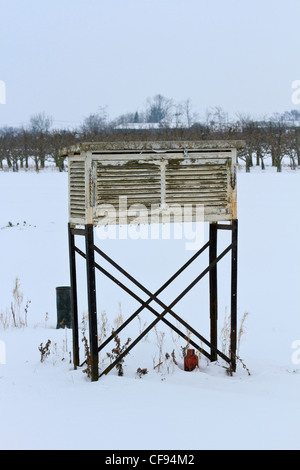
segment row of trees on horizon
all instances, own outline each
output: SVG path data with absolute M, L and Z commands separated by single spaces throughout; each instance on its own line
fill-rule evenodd
M 48 162 L 54 163 L 60 171 L 64 171 L 65 159 L 60 156 L 61 148 L 83 141 L 94 141 L 165 140 L 197 140 L 242 139 L 247 143 L 245 149 L 239 151 L 239 159 L 245 162 L 246 171 L 250 171 L 251 167 L 255 165 L 265 169 L 265 159 L 271 158 L 272 165 L 280 172 L 282 168 L 283 159 L 288 158 L 292 169 L 300 165 L 300 111 L 293 110 L 280 114 L 276 113 L 271 117 L 258 120 L 244 115 L 237 115 L 235 120 L 229 119 L 228 114 L 220 107 L 211 108 L 207 110 L 204 118 L 200 119 L 194 111 L 190 100 L 181 103 L 177 103 L 161 95 L 157 95 L 153 98 L 149 99 L 145 111 L 136 111 L 123 114 L 113 120 L 109 119 L 106 108 L 99 108 L 98 112 L 89 115 L 79 127 L 72 129 L 54 128 L 52 118 L 44 113 L 37 114 L 31 117 L 27 126 L 0 128 L 0 169 L 7 168 L 17 172 L 21 168 L 29 168 L 33 160 L 36 171 L 44 168 Z

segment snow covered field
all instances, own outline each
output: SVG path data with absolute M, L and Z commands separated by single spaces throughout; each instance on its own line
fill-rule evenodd
M 299 287 L 300 253 L 300 172 L 287 170 L 279 175 L 271 169 L 238 174 L 239 258 L 238 295 L 239 322 L 248 313 L 238 353 L 251 374 L 239 364 L 237 372 L 233 377 L 228 376 L 222 362 L 210 366 L 202 357 L 199 370 L 190 373 L 184 372 L 181 348 L 186 343 L 160 324 L 124 359 L 124 377 L 118 377 L 116 369 L 96 383 L 91 383 L 80 369 L 75 371 L 69 361 L 72 350 L 72 330 L 56 330 L 56 286 L 69 285 L 67 229 L 67 174 L 49 169 L 38 174 L 0 172 L 0 246 L 0 449 L 275 449 L 300 449 L 300 302 Z M 184 249 L 184 240 L 130 240 L 124 241 L 104 240 L 100 247 L 151 289 L 156 289 L 178 269 L 193 253 Z M 97 274 L 99 317 L 104 310 L 110 329 L 116 325 L 120 311 L 125 320 L 139 305 L 111 282 Z M 209 321 L 207 280 L 203 280 L 174 310 L 208 338 Z M 220 291 L 220 335 L 229 306 L 228 285 L 229 279 L 228 260 L 223 259 L 219 267 Z M 201 269 L 201 263 L 196 264 L 162 295 L 161 299 L 166 302 L 174 299 Z M 81 317 L 87 309 L 84 263 L 79 260 L 79 312 Z M 144 324 L 154 320 L 150 313 L 142 312 L 139 319 L 124 334 L 122 341 L 135 338 Z M 162 340 L 162 354 L 174 350 L 178 366 L 170 361 L 155 369 L 160 355 L 158 338 Z M 38 348 L 42 342 L 44 346 L 51 339 L 50 354 L 42 364 Z M 23 327 L 14 327 L 11 312 L 11 302 L 15 312 L 19 311 Z M 19 304 L 12 294 L 16 278 L 20 279 Z M 148 369 L 148 374 L 139 378 L 136 373 L 138 367 Z M 220 236 L 220 251 L 227 240 L 223 232 Z M 99 360 L 107 362 L 106 351 Z M 5 328 L 5 321 L 13 323 Z

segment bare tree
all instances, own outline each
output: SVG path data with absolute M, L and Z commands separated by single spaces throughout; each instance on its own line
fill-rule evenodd
M 291 166 L 294 170 L 296 167 L 296 165 L 300 166 L 300 128 L 295 127 L 291 129 L 290 129 L 288 133 L 288 153 L 290 157 L 291 162 Z
M 246 141 L 246 147 L 239 152 L 239 158 L 245 161 L 246 165 L 246 172 L 249 172 L 251 167 L 253 166 L 253 157 L 257 156 L 256 157 L 256 164 L 258 167 L 261 163 L 261 168 L 265 170 L 264 159 L 266 156 L 266 148 L 264 144 L 265 140 L 265 131 L 264 127 L 260 127 L 259 123 L 254 120 L 248 115 L 238 114 L 238 122 L 243 135 L 243 139 Z
M 228 115 L 221 107 L 217 106 L 216 107 L 212 107 L 207 109 L 206 112 L 206 124 L 210 129 L 212 132 L 221 133 L 228 131 L 229 121 Z
M 151 99 L 148 99 L 148 107 L 146 113 L 146 121 L 150 123 L 160 123 L 166 126 L 170 123 L 172 119 L 172 115 L 173 101 L 167 98 L 162 95 L 158 94 Z
M 8 167 L 14 171 L 18 171 L 20 163 L 22 164 L 22 153 L 21 132 L 19 128 L 11 127 L 6 127 L 1 130 L 0 135 L 0 161 L 1 159 L 0 167 L 3 168 L 3 161 L 6 160 Z
M 272 158 L 272 165 L 276 167 L 278 172 L 282 172 L 282 161 L 284 157 L 287 153 L 287 144 L 288 142 L 286 125 L 281 122 L 274 122 L 270 121 L 268 123 L 266 140 L 267 146 Z
M 76 140 L 74 133 L 64 129 L 62 130 L 56 130 L 52 131 L 51 135 L 51 139 L 49 141 L 49 154 L 55 163 L 56 166 L 61 173 L 65 167 L 65 157 L 61 157 L 61 150 L 65 147 L 74 144 Z
M 23 168 L 24 167 L 24 163 L 25 161 L 25 168 L 28 169 L 29 165 L 30 149 L 31 133 L 26 128 L 22 127 L 20 130 L 20 142 L 21 162 L 21 168 Z
M 85 118 L 80 130 L 81 134 L 86 138 L 96 138 L 104 130 L 108 127 L 108 115 L 107 111 L 105 107 L 100 107 L 98 112 L 91 114 Z
M 10 128 L 6 127 L 1 129 L 0 134 L 0 163 L 2 169 L 3 167 L 3 161 L 7 160 L 6 161 L 8 166 L 10 169 L 12 166 L 10 150 Z
M 41 168 L 45 168 L 45 163 L 48 151 L 48 146 L 51 124 L 52 126 L 52 118 L 44 113 L 38 113 L 40 114 L 33 115 L 30 119 L 30 123 L 29 130 L 31 134 L 31 153 L 34 158 L 37 172 L 39 169 L 39 162 Z
M 190 127 L 198 120 L 198 116 L 196 112 L 193 111 L 191 100 L 188 98 L 189 99 L 185 100 L 182 106 L 183 107 L 183 111 L 185 118 L 187 126 Z

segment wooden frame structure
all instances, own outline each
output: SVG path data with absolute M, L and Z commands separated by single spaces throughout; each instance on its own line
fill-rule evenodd
M 69 241 L 70 274 L 72 299 L 73 359 L 74 367 L 80 366 L 78 334 L 77 281 L 76 268 L 76 253 L 86 259 L 89 324 L 89 338 L 92 382 L 108 372 L 161 320 L 184 338 L 188 338 L 166 318 L 167 312 L 197 338 L 189 343 L 213 362 L 220 357 L 229 364 L 232 370 L 236 370 L 237 324 L 237 243 L 238 235 L 236 174 L 237 160 L 237 149 L 244 147 L 243 141 L 194 141 L 148 142 L 117 142 L 83 143 L 62 150 L 61 155 L 68 157 L 69 173 L 69 221 L 68 225 Z M 196 221 L 200 219 L 196 209 L 198 205 L 204 206 L 200 220 L 210 223 L 209 241 L 199 250 L 156 292 L 152 293 L 94 244 L 94 227 L 102 222 L 105 213 L 105 224 L 136 223 L 131 208 L 141 207 L 155 212 L 155 221 L 162 222 L 165 209 L 173 205 L 177 207 L 190 206 L 189 220 Z M 117 334 L 125 327 L 145 308 L 151 311 L 156 318 L 128 347 L 108 368 L 99 374 L 98 365 L 98 353 L 114 338 L 113 334 L 102 344 L 98 346 L 96 288 L 95 268 L 99 270 L 138 301 L 142 305 L 113 333 Z M 209 274 L 210 304 L 210 340 L 206 339 L 173 310 L 175 306 L 206 274 Z M 217 263 L 231 251 L 231 322 L 230 353 L 228 357 L 218 349 L 217 332 L 218 312 Z M 209 249 L 209 265 L 168 306 L 159 299 L 159 294 L 207 249 Z M 123 275 L 149 296 L 148 300 L 144 301 L 95 261 L 95 252 L 107 261 Z M 232 234 L 231 244 L 221 253 L 217 253 L 217 235 L 220 230 L 230 230 Z M 75 239 L 77 235 L 85 237 L 85 253 L 76 246 Z M 153 300 L 164 310 L 159 314 L 150 304 Z M 208 351 L 198 345 L 196 339 L 200 341 L 210 349 Z M 125 198 L 126 208 L 121 206 Z M 114 212 L 106 211 L 110 207 Z

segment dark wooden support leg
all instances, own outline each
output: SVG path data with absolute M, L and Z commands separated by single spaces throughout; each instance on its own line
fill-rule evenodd
M 72 322 L 73 348 L 73 362 L 75 370 L 80 363 L 79 358 L 79 351 L 78 328 L 78 315 L 77 292 L 76 265 L 76 260 L 75 245 L 74 236 L 72 232 L 71 226 L 72 225 L 68 224 L 69 251 L 70 276 L 71 296 Z
M 235 372 L 236 370 L 236 361 L 237 339 L 237 269 L 238 247 L 238 220 L 232 220 L 232 250 L 231 273 L 231 335 L 230 354 L 232 367 L 232 371 Z
M 217 264 L 210 270 L 209 277 L 210 303 L 210 342 L 216 349 L 218 345 L 217 330 L 218 313 L 217 278 Z M 211 264 L 217 257 L 217 223 L 210 223 L 210 231 L 209 264 Z M 217 352 L 211 349 L 211 361 L 217 361 Z
M 85 227 L 86 233 L 85 237 L 86 243 L 86 258 L 87 278 L 88 300 L 89 322 L 89 335 L 90 347 L 91 369 L 91 381 L 97 381 L 99 376 L 98 369 L 98 344 L 97 321 L 96 292 L 95 270 L 94 249 L 94 240 L 93 225 L 86 225 Z

